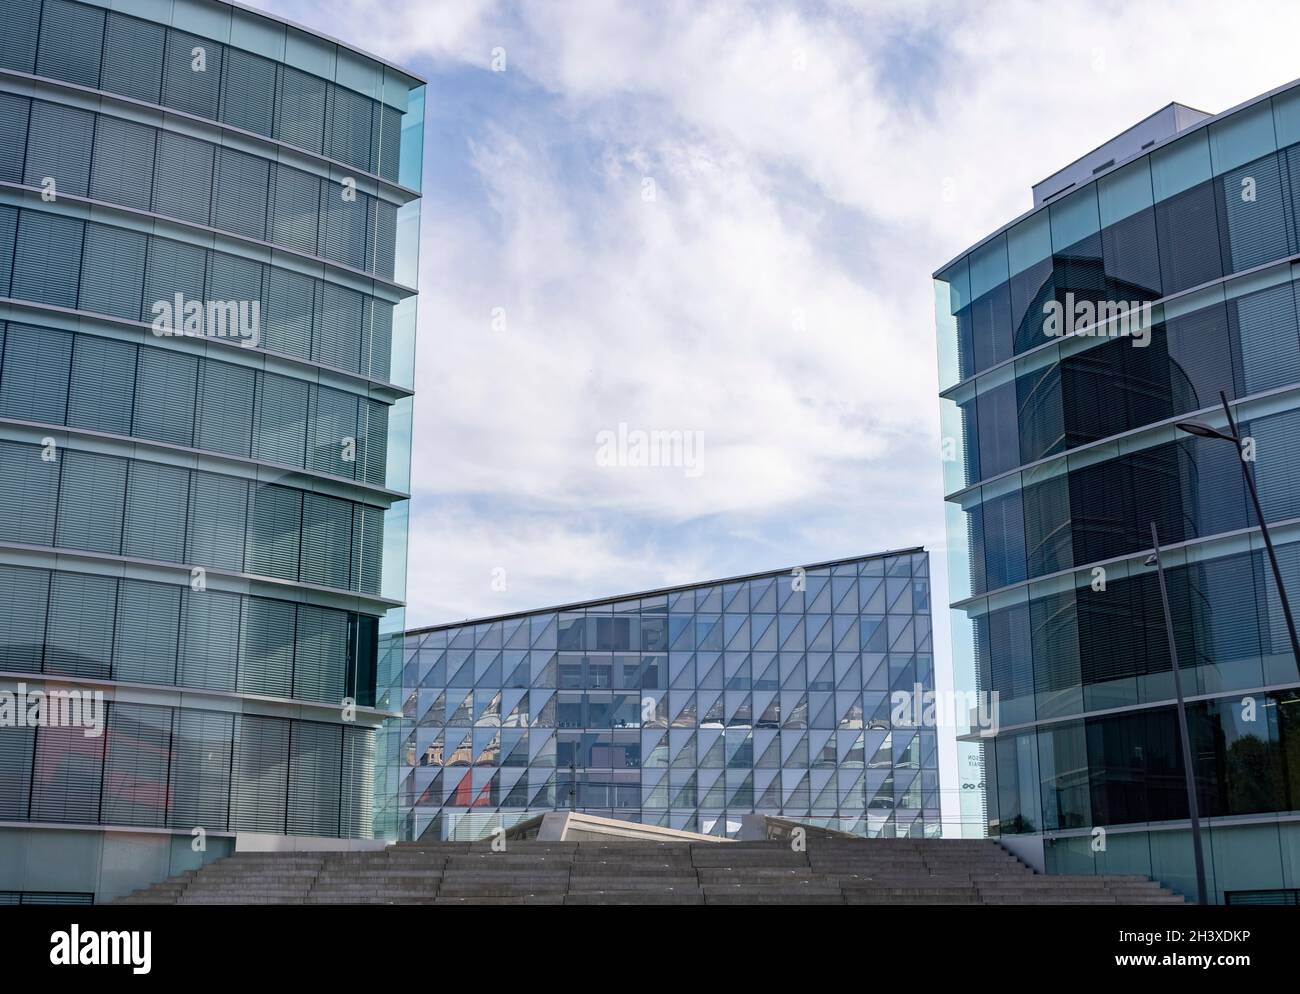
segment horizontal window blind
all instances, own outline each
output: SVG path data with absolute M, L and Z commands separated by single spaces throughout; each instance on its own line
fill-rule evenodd
M 154 104 L 160 103 L 161 80 L 166 34 L 165 26 L 111 12 L 107 16 L 101 77 L 102 89 Z
M 86 737 L 80 727 L 40 727 L 37 734 L 30 816 L 32 820 L 71 823 L 93 823 L 99 820 L 99 802 L 103 771 L 103 755 L 105 736 Z
M 173 685 L 176 679 L 181 590 L 178 586 L 134 580 L 120 580 L 119 584 L 113 656 L 113 678 L 128 682 Z
M 22 672 L 40 672 L 42 663 L 50 579 L 48 571 L 0 564 L 0 669 Z
M 80 287 L 80 309 L 135 321 L 140 318 L 148 237 L 141 233 L 91 223 L 86 228 Z
M 123 507 L 126 479 L 127 459 L 95 453 L 65 449 L 59 457 L 63 465 L 56 532 L 56 544 L 62 547 L 105 553 L 119 553 L 121 544 Z
M 371 201 L 371 213 L 367 254 L 367 266 L 368 270 L 385 279 L 392 280 L 394 276 L 395 266 L 397 209 L 395 205 L 376 199 Z
M 199 592 L 186 588 L 182 595 L 180 646 L 178 660 L 177 683 L 184 686 L 229 691 L 234 690 L 239 633 L 240 597 L 236 594 L 211 590 Z
M 325 155 L 329 157 L 362 170 L 370 170 L 370 147 L 372 128 L 371 118 L 373 102 L 361 94 L 339 87 L 330 87 L 329 113 L 330 128 Z
M 317 232 L 318 228 L 321 178 L 281 164 L 274 169 L 270 241 L 309 254 L 317 254 Z
M 258 459 L 293 466 L 302 466 L 304 461 L 309 393 L 308 384 L 302 381 L 267 373 L 262 376 L 259 391 L 256 443 Z
M 322 231 L 320 254 L 328 258 L 357 269 L 363 269 L 366 263 L 367 227 L 369 216 L 367 195 L 358 192 L 352 200 L 344 200 L 341 185 L 324 183 L 322 187 L 321 205 Z
M 67 0 L 45 0 L 42 16 L 36 68 L 36 74 L 95 88 L 99 86 L 105 15 L 104 10 Z
M 271 350 L 302 359 L 310 359 L 313 322 L 315 313 L 314 298 L 315 282 L 309 277 L 271 267 L 267 277 L 267 307 L 263 317 L 263 346 Z
M 0 182 L 22 183 L 23 166 L 28 128 L 30 102 L 28 98 L 0 92 Z
M 277 124 L 278 137 L 282 140 L 319 154 L 322 148 L 326 102 L 326 84 L 324 80 L 282 64 L 280 72 Z
M 321 494 L 305 493 L 303 497 L 302 547 L 300 580 L 343 589 L 348 588 L 353 505 L 349 501 Z
M 85 335 L 77 335 L 73 350 L 67 424 L 73 426 L 129 436 L 131 429 L 137 358 L 137 347 L 131 343 Z
M 35 746 L 35 728 L 0 727 L 0 820 L 11 820 L 22 821 L 28 818 Z
M 227 47 L 224 56 L 223 90 L 221 106 L 221 119 L 235 126 L 268 137 L 272 135 L 276 84 L 276 62 L 234 47 Z
M 285 825 L 289 756 L 289 721 L 277 718 L 240 714 L 235 720 L 233 768 L 234 775 L 231 787 L 231 828 L 252 831 L 284 833 Z
M 360 354 L 360 330 L 362 325 L 364 297 L 359 292 L 332 284 L 325 283 L 320 286 L 320 305 L 312 357 L 316 361 L 351 371 L 358 371 Z
M 362 372 L 377 380 L 386 381 L 390 380 L 392 343 L 393 304 L 372 298 L 367 301 L 363 334 Z
M 311 439 L 308 452 L 308 468 L 349 478 L 354 478 L 362 447 L 358 435 L 357 415 L 359 398 L 355 395 L 325 387 L 313 387 L 314 410 L 310 431 Z
M 344 727 L 343 734 L 342 773 L 341 778 L 342 791 L 340 807 L 340 836 L 347 838 L 373 838 L 373 819 L 375 772 L 375 735 L 374 730 L 354 727 Z
M 269 164 L 266 160 L 231 149 L 221 149 L 217 157 L 213 220 L 213 226 L 260 240 L 265 238 Z
M 61 466 L 57 461 L 43 459 L 43 447 L 0 440 L 0 465 L 4 465 L 4 472 L 0 473 L 0 505 L 8 509 L 0 518 L 0 541 L 22 544 L 49 546 L 54 544 L 57 499 Z
M 0 416 L 28 421 L 62 424 L 66 413 L 68 384 L 72 347 L 72 333 L 10 323 L 4 335 L 3 365 L 0 369 Z
M 18 298 L 70 308 L 76 308 L 78 279 L 80 271 L 84 223 L 75 219 L 25 210 L 21 212 L 15 243 L 11 296 Z
M 357 475 L 370 484 L 385 485 L 386 477 L 389 406 L 380 402 L 367 400 L 362 405 L 364 420 L 363 444 L 361 458 L 361 469 Z
M 353 566 L 352 588 L 362 592 L 376 595 L 380 594 L 382 582 L 383 512 L 378 508 L 354 505 L 353 546 L 352 554 Z
M 371 171 L 392 182 L 398 182 L 402 113 L 395 108 L 380 104 L 375 104 L 374 127 L 378 133 L 373 146 L 374 158 Z
M 254 488 L 251 500 L 245 567 L 248 572 L 290 580 L 298 580 L 298 571 L 302 508 L 302 494 L 298 491 L 274 485 L 259 485 Z
M 298 609 L 297 644 L 295 659 L 293 696 L 298 699 L 339 704 L 343 699 L 347 665 L 348 616 L 346 612 L 301 604 Z
M 190 469 L 133 460 L 130 468 L 124 525 L 123 554 L 148 559 L 178 563 L 184 559 L 189 491 Z
M 259 263 L 221 252 L 211 252 L 209 256 L 209 266 L 207 298 L 211 300 L 234 301 L 247 305 L 248 317 L 251 321 L 251 305 L 256 302 L 260 305 L 262 296 L 263 266 Z M 237 322 L 230 333 L 245 331 Z
M 174 715 L 173 756 L 169 781 L 171 800 L 168 822 L 171 827 L 191 829 L 199 825 L 210 830 L 225 830 L 229 823 L 230 785 L 234 716 L 181 708 Z
M 163 828 L 167 822 L 171 744 L 172 708 L 115 701 L 109 709 L 106 731 L 105 756 L 101 819 L 108 824 Z
M 168 240 L 152 239 L 148 255 L 142 317 L 146 323 L 152 323 L 158 313 L 154 308 L 155 303 L 164 302 L 174 310 L 174 297 L 178 292 L 187 300 L 202 300 L 205 296 L 207 253 L 203 248 Z
M 169 33 L 164 59 L 162 103 L 166 106 L 210 119 L 216 119 L 218 107 L 224 45 L 172 29 Z
M 0 33 L 0 67 L 31 73 L 35 68 L 41 6 L 40 0 L 9 0 L 6 7 L 5 31 Z
M 154 211 L 198 224 L 208 224 L 210 217 L 214 163 L 214 149 L 211 144 L 182 135 L 164 132 L 157 135 L 157 159 L 154 172 Z
M 209 360 L 201 364 L 195 445 L 199 448 L 248 457 L 250 451 L 255 394 L 256 374 L 254 370 L 228 363 Z
M 248 597 L 243 599 L 238 677 L 238 690 L 281 697 L 292 697 L 292 679 L 294 660 L 296 607 L 293 603 L 257 597 Z
M 342 726 L 297 721 L 292 723 L 288 792 L 288 834 L 335 837 L 339 834 L 339 816 Z
M 43 672 L 52 674 L 96 678 L 108 678 L 110 670 L 116 602 L 117 580 L 111 577 L 55 572 L 51 578 L 46 637 L 46 648 Z
M 47 178 L 53 178 L 58 193 L 85 196 L 88 191 L 91 155 L 95 118 L 93 113 L 76 108 L 35 100 L 31 108 L 24 179 L 27 186 L 45 187 Z
M 90 185 L 90 197 L 143 210 L 149 210 L 152 198 L 153 174 L 156 152 L 155 129 L 101 114 L 96 126 Z
M 243 569 L 245 533 L 249 484 L 245 480 L 213 473 L 195 472 L 191 482 L 191 503 L 189 517 L 189 547 L 186 558 L 190 563 L 211 568 L 237 572 Z
M 9 295 L 13 267 L 12 265 L 17 228 L 18 212 L 12 208 L 0 206 L 0 292 Z
M 154 348 L 140 350 L 137 372 L 133 433 L 138 437 L 187 446 L 192 445 L 194 415 L 197 386 L 197 356 Z

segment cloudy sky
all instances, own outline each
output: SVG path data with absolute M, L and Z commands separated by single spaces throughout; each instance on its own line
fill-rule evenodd
M 1292 78 L 1300 10 L 1294 4 L 1146 3 L 794 3 L 409 0 L 262 1 L 265 8 L 414 68 L 429 81 L 408 623 L 413 626 L 921 544 L 942 561 L 944 544 L 930 273 L 970 243 L 1030 206 L 1029 186 L 1173 99 L 1214 113 Z M 601 465 L 597 438 L 623 424 L 630 430 L 699 432 L 698 468 Z

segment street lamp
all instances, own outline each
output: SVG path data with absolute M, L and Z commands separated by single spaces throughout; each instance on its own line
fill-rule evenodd
M 1164 572 L 1156 523 L 1152 521 L 1150 525 L 1153 544 L 1155 551 L 1145 562 L 1146 566 L 1156 565 L 1162 605 L 1172 666 L 1177 705 L 1178 722 L 1192 835 L 1199 904 L 1207 904 L 1206 883 L 1200 823 L 1185 703 L 1174 631 L 1167 594 Z
M 1279 563 L 1265 518 L 1255 482 L 1246 461 L 1242 456 L 1242 438 L 1224 392 L 1220 390 L 1220 397 L 1229 428 L 1228 434 L 1202 422 L 1188 421 L 1175 423 L 1177 429 L 1195 436 L 1229 441 L 1236 447 L 1241 468 L 1253 505 L 1267 552 L 1285 619 L 1296 664 L 1300 668 L 1300 642 L 1285 587 Z

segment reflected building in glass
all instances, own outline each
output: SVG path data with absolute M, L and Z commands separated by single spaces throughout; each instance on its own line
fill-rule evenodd
M 5 721 L 0 728 L 0 902 L 108 898 L 230 852 L 239 833 L 370 838 L 377 792 L 394 789 L 375 742 L 399 681 L 404 599 L 424 83 L 408 72 L 281 21 L 218 0 L 0 0 L 0 506 L 0 694 L 59 689 L 103 698 L 102 730 Z
M 1233 444 L 1179 433 L 1175 422 L 1194 419 L 1225 426 L 1219 395 L 1224 390 L 1252 450 L 1248 454 L 1294 602 L 1300 595 L 1300 325 L 1297 320 L 1297 252 L 1300 248 L 1300 86 L 1292 84 L 1214 117 L 1173 103 L 1035 187 L 1033 209 L 975 245 L 935 274 L 956 686 L 1000 695 L 1001 731 L 994 737 L 965 735 L 959 743 L 963 819 L 969 832 L 992 834 L 1050 871 L 1148 874 L 1194 897 L 1195 878 L 1169 650 L 1152 554 L 1151 521 L 1159 529 L 1186 695 L 1210 889 L 1218 900 L 1292 900 L 1300 883 L 1300 676 Z
M 547 811 L 568 810 L 717 835 L 735 834 L 745 813 L 769 813 L 866 836 L 935 836 L 940 834 L 936 730 L 893 723 L 892 694 L 933 690 L 928 557 L 921 548 L 411 631 L 406 637 L 402 721 L 390 728 L 392 752 L 400 769 L 400 836 L 409 839 L 476 839 Z

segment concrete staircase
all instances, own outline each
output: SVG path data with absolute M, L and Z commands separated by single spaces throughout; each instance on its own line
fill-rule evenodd
M 808 838 L 804 852 L 778 840 L 727 843 L 544 841 L 510 841 L 505 852 L 492 852 L 488 843 L 400 843 L 381 851 L 239 853 L 121 898 L 117 904 L 1044 904 L 1183 904 L 1185 900 L 1143 876 L 1062 876 L 1037 874 L 992 840 Z

